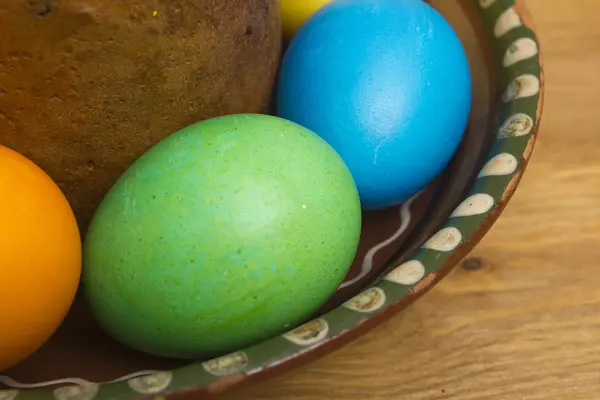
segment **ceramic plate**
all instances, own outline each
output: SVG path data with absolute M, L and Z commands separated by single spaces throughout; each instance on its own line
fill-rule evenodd
M 157 358 L 133 351 L 108 338 L 93 321 L 84 302 L 78 299 L 64 324 L 53 338 L 35 355 L 0 378 L 0 400 L 109 400 L 163 396 L 169 398 L 195 398 L 228 390 L 269 377 L 331 352 L 366 332 L 400 311 L 442 279 L 475 245 L 497 219 L 517 187 L 532 152 L 539 124 L 543 98 L 543 79 L 539 48 L 530 17 L 521 0 L 470 0 L 458 1 L 436 0 L 431 2 L 454 26 L 464 43 L 470 60 L 474 84 L 474 104 L 468 129 L 458 152 L 449 166 L 429 187 L 401 206 L 387 210 L 365 214 L 363 236 L 355 262 L 346 280 L 336 293 L 313 319 L 280 335 L 253 346 L 213 359 L 191 363 Z

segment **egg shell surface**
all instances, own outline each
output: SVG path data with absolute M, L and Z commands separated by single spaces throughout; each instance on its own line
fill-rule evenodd
M 67 200 L 55 182 L 40 168 L 29 159 L 6 147 L 0 145 L 0 350 L 0 372 L 22 361 L 40 348 L 62 323 L 75 297 L 81 273 L 81 240 L 75 217 Z
M 281 5 L 282 25 L 284 36 L 285 38 L 290 39 L 305 22 L 308 19 L 318 10 L 325 5 L 331 2 L 333 0 L 281 0 Z
M 278 80 L 277 111 L 280 116 L 298 123 L 317 133 L 336 149 L 349 167 L 357 184 L 363 207 L 367 209 L 385 208 L 403 202 L 430 183 L 445 167 L 457 149 L 468 122 L 471 103 L 471 76 L 465 51 L 457 35 L 441 14 L 421 0 L 336 0 L 317 11 L 300 29 L 292 40 L 283 60 Z
M 84 287 L 94 313 L 101 325 L 117 339 L 137 349 L 157 355 L 181 358 L 202 358 L 230 352 L 293 327 L 311 315 L 335 291 L 346 275 L 356 253 L 361 227 L 360 200 L 350 172 L 339 155 L 321 137 L 294 123 L 277 117 L 262 115 L 231 115 L 204 121 L 182 129 L 150 149 L 129 168 L 105 197 L 91 223 L 84 247 Z

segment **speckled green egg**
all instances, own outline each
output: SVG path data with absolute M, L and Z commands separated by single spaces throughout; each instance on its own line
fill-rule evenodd
M 361 230 L 361 213 L 357 188 L 347 167 L 332 147 L 314 133 L 290 121 L 267 115 L 231 115 L 203 121 L 178 131 L 149 150 L 125 172 L 105 197 L 91 223 L 84 245 L 84 288 L 94 313 L 102 327 L 116 339 L 135 348 L 155 355 L 180 358 L 202 358 L 236 350 L 289 329 L 311 315 L 336 289 L 343 280 L 355 255 Z

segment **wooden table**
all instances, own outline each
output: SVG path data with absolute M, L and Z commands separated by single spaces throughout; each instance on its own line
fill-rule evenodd
M 315 399 L 378 400 L 488 399 L 493 400 L 597 400 L 600 394 L 600 74 L 600 0 L 527 0 L 538 30 L 544 56 L 547 87 L 544 115 L 537 145 L 528 170 L 514 198 L 496 225 L 470 256 L 484 260 L 483 269 L 469 270 L 459 267 L 445 281 L 403 313 L 354 343 L 304 369 L 230 396 L 247 400 L 311 400 Z

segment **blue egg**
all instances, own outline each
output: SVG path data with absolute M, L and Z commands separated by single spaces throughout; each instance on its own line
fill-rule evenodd
M 277 111 L 280 116 L 305 126 L 324 138 L 342 157 L 351 171 L 356 182 L 364 209 L 381 209 L 403 202 L 430 183 L 447 165 L 457 149 L 467 125 L 471 104 L 471 79 L 467 56 L 458 36 L 443 16 L 422 0 L 336 0 L 315 13 L 297 33 L 284 56 L 278 80 Z

